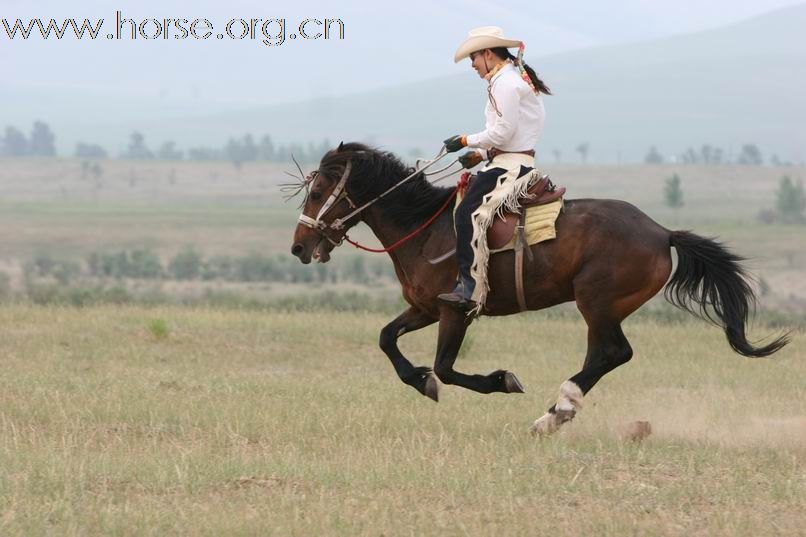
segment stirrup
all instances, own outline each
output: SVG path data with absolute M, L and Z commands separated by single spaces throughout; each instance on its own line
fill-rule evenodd
M 470 311 L 476 308 L 477 306 L 476 302 L 470 299 L 467 299 L 461 295 L 454 293 L 446 293 L 438 295 L 438 300 L 445 304 L 455 308 L 461 311 Z
M 445 293 L 438 295 L 437 299 L 444 303 L 463 311 L 469 311 L 476 308 L 477 304 L 471 299 L 474 286 L 460 278 L 457 283 L 453 291 L 449 293 Z

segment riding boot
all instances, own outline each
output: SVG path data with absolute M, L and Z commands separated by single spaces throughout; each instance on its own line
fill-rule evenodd
M 460 276 L 452 292 L 438 295 L 439 300 L 451 306 L 464 311 L 469 311 L 475 308 L 476 304 L 472 299 L 473 292 L 475 288 L 475 282 L 472 277 L 464 276 Z

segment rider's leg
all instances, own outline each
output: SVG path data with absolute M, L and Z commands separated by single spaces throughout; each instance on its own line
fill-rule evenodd
M 473 238 L 473 232 L 472 215 L 484 200 L 484 196 L 496 188 L 499 176 L 507 171 L 503 168 L 497 167 L 480 172 L 469 186 L 455 212 L 455 225 L 457 237 L 457 245 L 456 252 L 459 269 L 457 284 L 452 293 L 439 295 L 439 299 L 448 303 L 472 307 L 471 298 L 476 283 L 471 276 L 471 269 L 474 259 L 474 254 L 471 242 Z

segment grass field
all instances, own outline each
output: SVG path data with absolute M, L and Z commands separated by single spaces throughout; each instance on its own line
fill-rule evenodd
M 250 252 L 288 254 L 299 210 L 296 202 L 284 204 L 277 185 L 289 179 L 282 171 L 295 169 L 292 164 L 249 163 L 239 170 L 224 162 L 101 161 L 102 175 L 97 178 L 83 170 L 79 159 L 0 158 L 0 271 L 8 274 L 14 287 L 22 287 L 22 265 L 40 252 L 82 260 L 91 251 L 149 248 L 166 258 L 191 245 L 205 255 L 244 255 Z M 795 180 L 806 179 L 806 169 L 799 167 L 709 166 L 581 166 L 546 164 L 543 169 L 558 183 L 568 187 L 568 198 L 591 197 L 624 199 L 635 204 L 653 218 L 669 228 L 690 229 L 702 235 L 716 235 L 736 251 L 753 259 L 747 265 L 764 280 L 770 294 L 762 299 L 763 306 L 804 314 L 806 305 L 806 226 L 760 224 L 756 218 L 760 210 L 774 208 L 777 185 L 784 174 Z M 685 206 L 676 212 L 664 206 L 663 195 L 664 181 L 676 172 L 681 178 Z M 362 225 L 350 235 L 369 244 L 376 242 Z M 360 254 L 346 246 L 333 254 L 335 262 Z M 304 166 L 309 172 L 315 165 Z
M 3 305 L 0 316 L 0 535 L 652 535 L 721 536 L 803 535 L 806 527 L 806 351 L 804 333 L 795 333 L 792 344 L 773 359 L 751 360 L 732 355 L 720 331 L 699 322 L 663 326 L 647 321 L 628 322 L 624 330 L 637 352 L 633 361 L 607 376 L 591 393 L 576 420 L 554 438 L 535 440 L 526 429 L 551 403 L 561 382 L 579 369 L 584 351 L 584 324 L 574 320 L 550 320 L 536 314 L 500 319 L 484 319 L 471 327 L 471 344 L 457 364 L 465 372 L 486 372 L 501 367 L 515 371 L 527 389 L 526 395 L 481 395 L 446 386 L 437 405 L 399 382 L 377 345 L 378 332 L 388 319 L 376 314 L 286 314 L 179 308 L 114 308 L 69 309 Z M 402 349 L 416 364 L 431 364 L 437 332 L 433 327 L 402 338 Z M 620 439 L 621 428 L 638 419 L 650 420 L 655 433 L 640 444 Z M 751 335 L 762 337 L 768 330 L 758 327 Z

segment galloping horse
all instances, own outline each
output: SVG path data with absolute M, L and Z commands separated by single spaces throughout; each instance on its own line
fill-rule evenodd
M 588 346 L 582 369 L 562 384 L 557 402 L 532 427 L 533 433 L 549 434 L 574 417 L 585 394 L 607 373 L 630 360 L 634 353 L 620 326 L 623 320 L 666 286 L 664 295 L 671 303 L 723 328 L 732 350 L 746 357 L 765 357 L 779 350 L 789 341 L 786 334 L 758 348 L 747 341 L 744 329 L 756 297 L 738 258 L 719 243 L 686 231 L 671 231 L 659 225 L 634 206 L 618 200 L 580 199 L 565 201 L 564 210 L 556 222 L 557 238 L 531 247 L 532 259 L 524 268 L 525 296 L 528 310 L 538 310 L 574 300 L 588 325 Z M 323 156 L 318 169 L 303 182 L 308 191 L 294 235 L 292 253 L 307 265 L 313 256 L 326 263 L 333 248 L 341 243 L 350 228 L 363 221 L 389 251 L 408 308 L 380 331 L 380 347 L 390 360 L 401 380 L 437 402 L 438 386 L 436 379 L 482 393 L 523 393 L 522 385 L 512 373 L 501 369 L 487 375 L 470 375 L 454 370 L 454 363 L 472 317 L 438 302 L 437 295 L 452 290 L 458 270 L 454 256 L 446 255 L 456 244 L 451 210 L 445 210 L 456 189 L 435 187 L 420 172 L 402 185 L 401 181 L 414 172 L 393 155 L 357 143 L 341 144 Z M 495 316 L 519 313 L 513 274 L 514 252 L 506 251 L 491 255 L 488 270 L 490 289 L 483 314 Z M 439 321 L 437 352 L 434 367 L 417 367 L 404 357 L 396 344 L 399 337 Z M 671 246 L 677 250 L 678 266 L 667 285 L 672 268 Z

